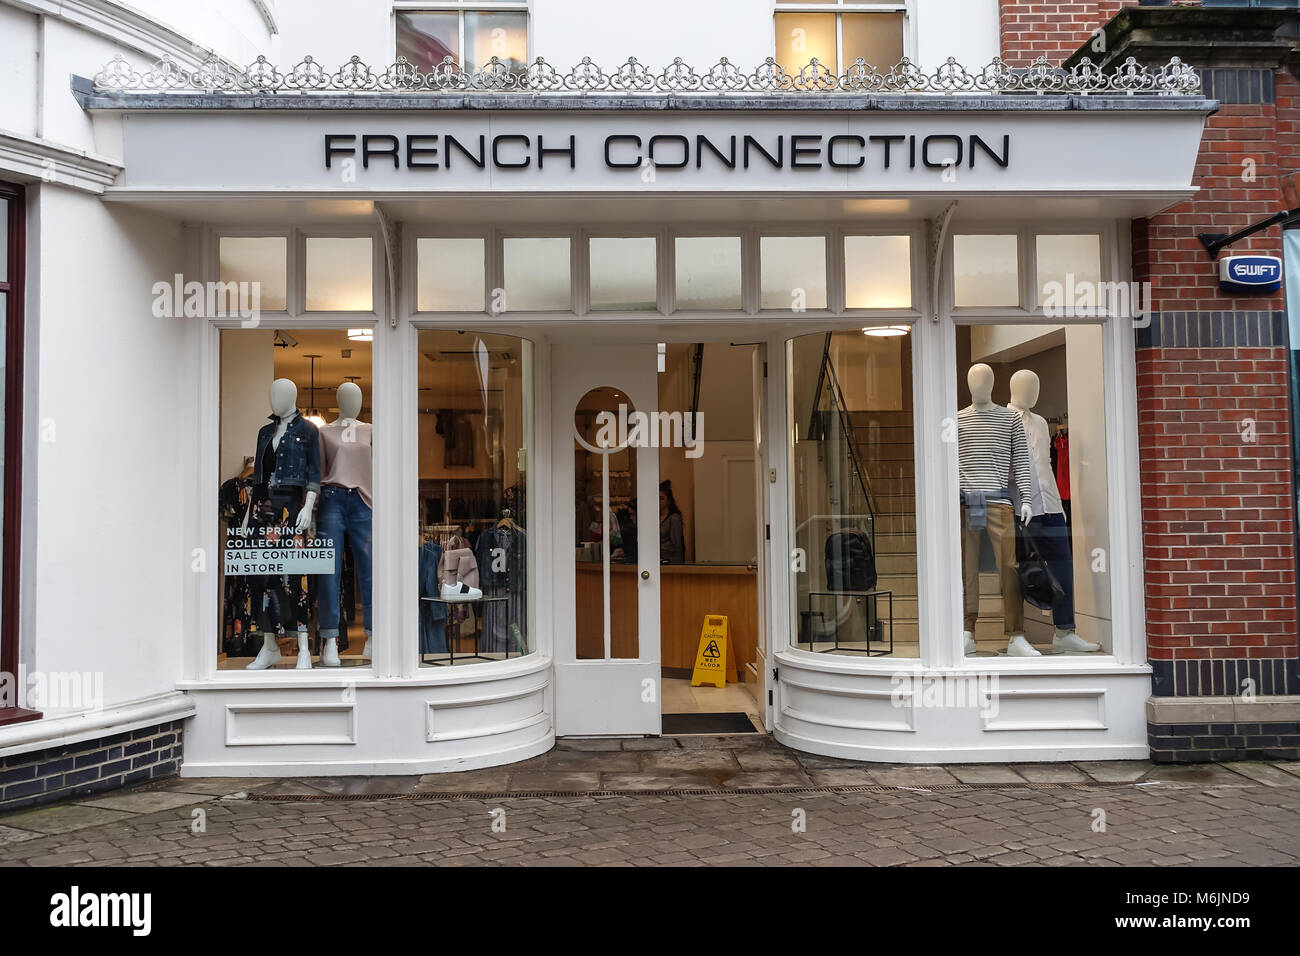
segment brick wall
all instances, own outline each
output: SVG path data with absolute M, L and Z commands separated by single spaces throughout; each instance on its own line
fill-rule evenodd
M 177 774 L 182 762 L 182 722 L 177 721 L 66 746 L 0 758 L 0 812 L 118 788 L 130 784 Z
M 1136 4 L 1129 0 L 1059 0 L 1055 2 L 1028 2 L 1024 0 L 999 0 L 1003 59 L 1012 66 L 1023 66 L 1044 54 L 1052 64 L 1058 63 L 1077 50 L 1090 39 L 1095 31 L 1113 17 L 1123 6 Z
M 1279 210 L 1279 173 L 1297 168 L 1299 86 L 1290 75 L 1263 70 L 1203 70 L 1208 94 L 1222 100 L 1221 111 L 1207 121 L 1194 180 L 1201 190 L 1196 197 L 1152 219 L 1133 222 L 1134 277 L 1150 281 L 1154 310 L 1151 327 L 1137 332 L 1137 366 L 1148 645 L 1157 696 L 1235 694 L 1248 678 L 1260 694 L 1300 693 L 1296 669 L 1296 583 L 1287 374 L 1288 348 L 1283 294 L 1235 298 L 1219 291 L 1216 270 L 1196 235 L 1201 232 L 1230 233 Z M 1230 251 L 1281 255 L 1281 231 L 1275 227 L 1234 245 Z

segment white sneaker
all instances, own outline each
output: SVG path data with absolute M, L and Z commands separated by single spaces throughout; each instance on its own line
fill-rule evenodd
M 1087 641 L 1073 631 L 1067 631 L 1056 630 L 1053 639 L 1053 651 L 1072 653 L 1091 653 L 1102 649 L 1100 644 Z
M 964 652 L 965 656 L 971 656 L 977 652 L 977 646 L 974 638 L 972 632 L 968 631 L 963 631 Z
M 299 651 L 297 656 L 296 669 L 312 669 L 312 661 L 309 646 L 309 639 L 305 630 L 299 630 L 298 635 Z
M 264 638 L 264 643 L 255 659 L 245 667 L 250 670 L 261 670 L 271 668 L 281 660 L 282 656 L 274 636 L 268 634 Z
M 320 659 L 321 666 L 326 667 L 340 667 L 341 665 L 339 658 L 337 640 L 336 638 L 325 639 Z
M 1009 639 L 1007 651 L 1008 656 L 1031 657 L 1041 656 L 1041 652 L 1036 649 L 1029 644 L 1024 635 L 1015 635 Z
M 441 599 L 448 602 L 466 602 L 481 599 L 483 595 L 481 590 L 461 582 L 453 585 L 444 584 L 441 589 Z
M 368 637 L 364 647 L 362 656 L 367 659 L 372 659 L 372 638 Z

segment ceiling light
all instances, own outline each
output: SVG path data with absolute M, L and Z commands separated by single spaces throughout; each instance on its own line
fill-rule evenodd
M 353 328 L 347 330 L 347 337 L 349 341 L 364 342 L 372 342 L 374 337 L 374 332 L 373 328 Z
M 866 335 L 876 337 L 893 337 L 907 335 L 910 331 L 910 327 L 905 325 L 892 325 L 888 326 L 863 327 L 862 332 Z

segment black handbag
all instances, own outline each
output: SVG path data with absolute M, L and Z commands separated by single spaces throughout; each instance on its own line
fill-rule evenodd
M 830 591 L 869 591 L 875 588 L 877 581 L 877 574 L 873 551 L 869 539 L 860 531 L 848 530 L 831 533 L 825 543 L 826 589 Z
M 1049 611 L 1064 600 L 1064 590 L 1040 555 L 1039 547 L 1028 525 L 1021 527 L 1020 531 L 1025 547 L 1026 557 L 1018 562 L 1018 574 L 1022 595 L 1025 601 L 1038 608 Z

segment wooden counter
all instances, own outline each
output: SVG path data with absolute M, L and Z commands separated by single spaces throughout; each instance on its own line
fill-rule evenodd
M 743 566 L 719 565 L 661 565 L 660 644 L 662 666 L 666 668 L 693 669 L 702 624 L 707 614 L 723 614 L 729 617 L 730 644 L 728 659 L 728 680 L 738 683 L 742 666 L 755 660 L 757 633 L 757 571 Z M 611 653 L 616 659 L 637 657 L 637 602 L 643 592 L 639 585 L 637 566 L 627 564 L 611 564 Z M 603 659 L 602 565 L 598 563 L 577 563 L 577 650 L 579 659 Z

